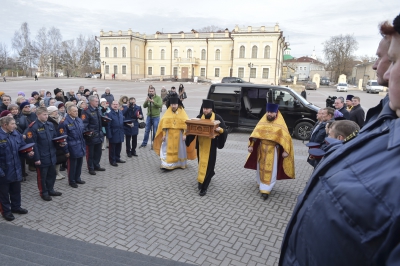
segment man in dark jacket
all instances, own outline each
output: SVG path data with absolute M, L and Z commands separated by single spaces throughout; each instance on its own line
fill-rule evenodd
M 338 97 L 340 98 L 335 99 L 335 104 L 334 102 L 335 109 L 342 113 L 344 118 L 349 121 L 350 115 L 346 108 L 344 104 L 344 99 L 342 97 Z
M 110 89 L 108 86 L 105 90 L 105 93 L 101 95 L 101 98 L 105 98 L 107 101 L 109 105 L 110 106 L 111 106 L 113 101 L 114 101 L 114 96 L 110 93 Z
M 50 201 L 52 200 L 51 196 L 61 196 L 61 193 L 54 190 L 54 186 L 56 178 L 56 172 L 55 168 L 56 162 L 56 148 L 53 139 L 58 136 L 52 123 L 48 122 L 48 112 L 46 107 L 39 107 L 36 112 L 38 118 L 27 128 L 26 139 L 26 143 L 35 143 L 33 160 L 36 166 L 38 186 L 41 198 L 46 201 Z
M 388 78 L 390 86 L 390 92 L 389 102 L 385 105 L 377 118 L 371 121 L 362 128 L 358 136 L 339 148 L 325 159 L 316 167 L 303 192 L 298 198 L 297 203 L 287 227 L 282 245 L 279 265 L 322 265 L 326 266 L 343 265 L 381 265 L 394 266 L 400 264 L 400 194 L 398 190 L 400 183 L 399 173 L 400 133 L 400 63 L 400 15 L 393 21 L 394 27 L 385 22 L 381 27 L 385 34 L 392 35 L 389 53 L 392 63 L 384 76 Z
M 303 90 L 301 92 L 301 96 L 305 99 L 307 99 L 307 94 L 305 88 L 303 88 Z
M 109 161 L 112 166 L 118 166 L 117 162 L 118 163 L 125 163 L 125 161 L 121 159 L 120 155 L 122 147 L 122 143 L 124 140 L 124 118 L 122 113 L 119 109 L 119 104 L 117 101 L 113 101 L 111 107 L 111 111 L 105 115 L 111 119 L 113 119 L 108 124 L 106 128 L 106 132 L 109 143 Z
M 11 102 L 11 97 L 8 95 L 4 94 L 1 96 L 2 102 L 2 104 L 0 106 L 0 112 L 4 111 L 8 109 L 8 106 Z
M 67 166 L 68 173 L 68 177 L 69 185 L 74 188 L 78 188 L 78 184 L 86 184 L 81 178 L 81 171 L 83 162 L 83 158 L 85 155 L 86 146 L 85 141 L 83 137 L 84 129 L 84 125 L 82 121 L 78 116 L 78 108 L 74 105 L 70 105 L 67 109 L 68 114 L 65 119 L 61 120 L 59 126 L 58 133 L 60 136 L 67 135 L 67 145 L 63 149 L 68 159 L 68 168 Z
M 360 98 L 356 96 L 352 98 L 352 102 L 353 106 L 352 110 L 350 112 L 350 118 L 349 120 L 356 122 L 359 126 L 361 129 L 364 125 L 365 121 L 365 113 L 363 109 L 360 104 Z
M 104 135 L 102 129 L 101 111 L 98 107 L 99 103 L 99 98 L 95 95 L 91 95 L 88 97 L 89 103 L 88 107 L 84 110 L 82 112 L 81 118 L 84 124 L 84 132 L 90 131 L 93 132 L 92 136 L 86 140 L 87 150 L 87 161 L 89 173 L 92 175 L 96 175 L 96 171 L 105 171 L 105 168 L 100 167 L 100 163 L 102 152 L 102 144 L 104 140 Z
M 142 111 L 141 106 L 136 105 L 136 101 L 134 97 L 129 98 L 129 105 L 124 107 L 123 113 L 125 121 L 126 120 L 133 120 L 131 124 L 127 123 L 124 123 L 124 131 L 126 142 L 126 152 L 128 157 L 137 156 L 138 156 L 136 152 L 137 142 L 137 136 L 139 132 L 139 124 L 138 120 L 143 119 L 143 115 Z
M 11 117 L 3 117 L 1 121 L 0 138 L 0 208 L 1 214 L 7 221 L 11 221 L 15 219 L 12 213 L 25 214 L 29 212 L 25 209 L 21 208 L 21 190 L 22 172 L 20 160 L 16 160 L 19 156 L 19 149 L 25 145 L 22 135 L 16 130 L 15 120 Z M 33 157 L 33 150 L 27 156 Z

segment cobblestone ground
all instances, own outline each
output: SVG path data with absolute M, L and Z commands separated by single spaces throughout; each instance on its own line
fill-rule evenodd
M 128 162 L 117 167 L 110 166 L 108 162 L 108 148 L 103 153 L 101 165 L 108 169 L 93 176 L 89 175 L 84 164 L 82 178 L 87 183 L 76 189 L 69 187 L 66 180 L 56 181 L 55 189 L 64 193 L 61 197 L 53 197 L 53 201 L 47 202 L 40 199 L 37 187 L 35 172 L 29 172 L 28 180 L 22 184 L 22 207 L 29 209 L 29 214 L 17 216 L 13 224 L 69 238 L 159 257 L 201 265 L 277 265 L 280 253 L 280 248 L 284 232 L 297 198 L 313 169 L 306 163 L 307 149 L 301 141 L 294 140 L 296 171 L 296 180 L 278 181 L 267 202 L 262 199 L 254 178 L 256 172 L 243 168 L 247 155 L 247 141 L 251 131 L 237 130 L 229 135 L 224 149 L 218 151 L 215 175 L 205 197 L 199 197 L 197 187 L 197 161 L 190 161 L 187 169 L 162 173 L 159 159 L 149 146 L 137 150 L 139 157 L 127 158 L 123 148 L 122 157 Z M 208 88 L 202 88 L 187 94 L 192 97 L 191 101 L 200 102 Z M 194 117 L 200 105 L 192 105 L 187 100 L 189 117 Z M 139 146 L 143 137 L 142 129 L 137 141 Z

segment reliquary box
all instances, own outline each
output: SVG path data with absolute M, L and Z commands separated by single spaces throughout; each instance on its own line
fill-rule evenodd
M 214 130 L 219 127 L 220 121 L 218 120 L 214 120 L 195 118 L 191 118 L 193 119 L 187 120 L 185 121 L 187 125 L 187 130 L 186 135 L 193 135 L 209 137 L 210 138 L 214 138 L 220 134 Z

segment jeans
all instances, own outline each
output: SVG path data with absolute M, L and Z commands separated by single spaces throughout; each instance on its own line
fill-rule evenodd
M 143 141 L 141 145 L 144 146 L 146 146 L 149 138 L 150 131 L 151 125 L 153 129 L 152 136 L 152 140 L 154 141 L 155 134 L 156 134 L 160 118 L 159 116 L 157 117 L 152 117 L 148 116 L 146 119 L 146 124 L 144 137 Z

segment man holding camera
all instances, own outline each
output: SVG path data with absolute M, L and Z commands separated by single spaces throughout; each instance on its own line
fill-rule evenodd
M 152 135 L 152 140 L 154 140 L 154 135 L 157 130 L 160 118 L 160 109 L 162 106 L 162 100 L 160 96 L 156 95 L 155 88 L 151 86 L 148 90 L 148 96 L 144 104 L 143 105 L 144 108 L 148 108 L 146 121 L 146 125 L 144 138 L 140 148 L 145 147 L 147 146 L 150 130 L 152 129 L 153 134 Z
M 104 139 L 104 135 L 102 129 L 102 117 L 100 109 L 98 108 L 99 102 L 99 98 L 95 95 L 90 95 L 88 98 L 89 102 L 89 106 L 82 112 L 81 118 L 83 122 L 84 126 L 84 132 L 90 131 L 93 132 L 90 137 L 86 139 L 86 155 L 89 172 L 92 175 L 96 175 L 96 171 L 105 171 L 105 168 L 100 168 L 100 163 L 102 152 L 102 144 Z

